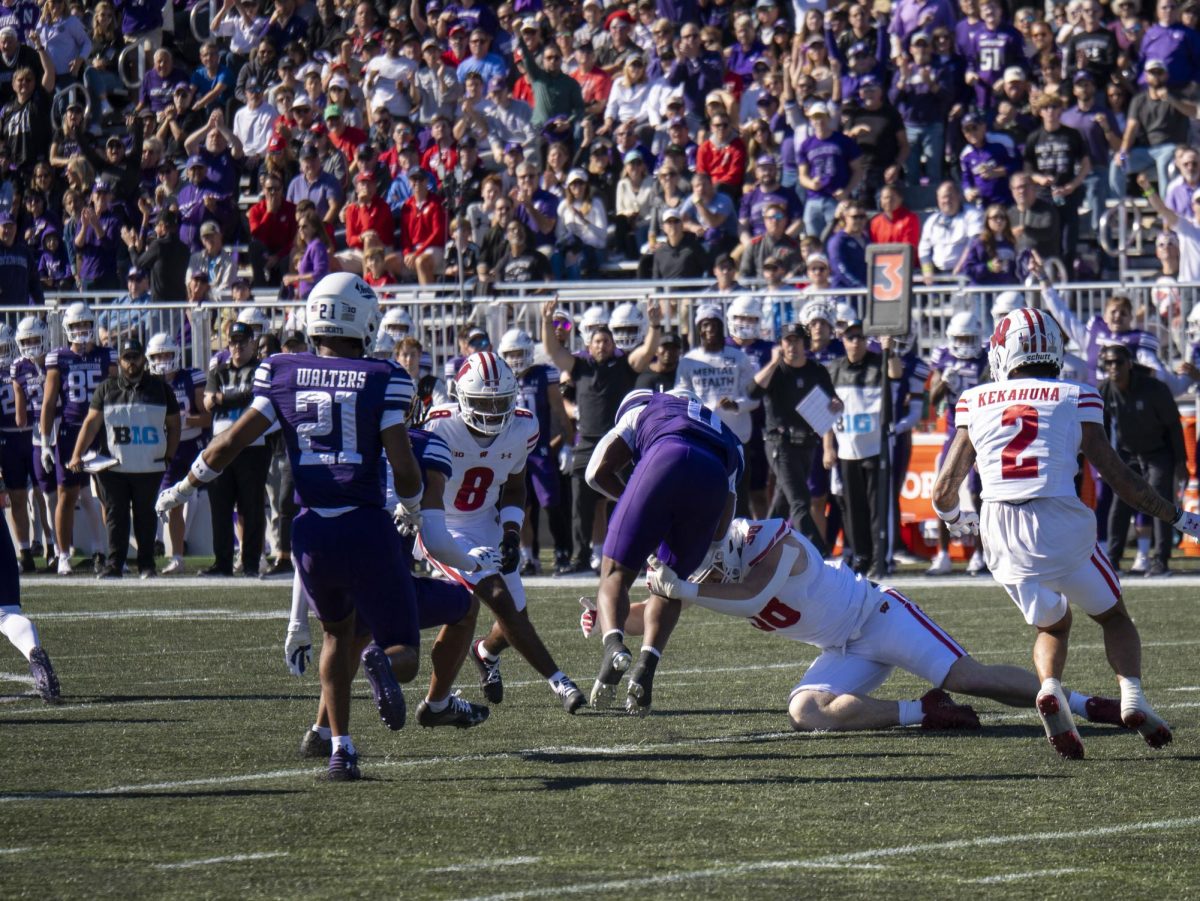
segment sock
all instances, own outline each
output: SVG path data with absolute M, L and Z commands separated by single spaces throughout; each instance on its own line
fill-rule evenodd
M 1063 694 L 1061 683 L 1060 679 L 1047 678 L 1043 680 L 1041 687 L 1041 693 L 1054 693 L 1059 695 Z
M 1139 536 L 1137 539 L 1137 553 L 1140 555 L 1148 555 L 1151 543 L 1149 536 L 1145 537 Z
M 345 748 L 352 756 L 357 752 L 349 735 L 343 736 L 332 736 L 333 750 L 335 753 L 340 749 Z
M 449 704 L 449 696 L 445 697 L 440 700 L 433 700 L 427 695 L 425 702 L 428 709 L 436 713 L 441 712 L 447 708 Z
M 183 559 L 181 555 L 177 554 L 173 554 L 171 558 L 172 562 L 182 563 Z
M 1068 705 L 1071 711 L 1074 715 L 1086 718 L 1087 714 L 1086 703 L 1090 696 L 1084 695 L 1075 691 L 1071 691 L 1068 696 Z
M 624 635 L 623 630 L 615 629 L 608 632 L 603 635 L 603 643 L 607 648 L 611 642 L 623 644 Z
M 565 672 L 558 670 L 546 679 L 551 688 L 557 692 L 559 689 L 561 682 L 566 679 Z
M 593 543 L 591 547 L 591 551 L 592 555 L 598 558 L 601 557 L 602 544 Z
M 530 548 L 524 547 L 520 547 L 520 559 L 522 563 L 526 563 L 532 561 L 532 554 Z
M 922 723 L 924 714 L 920 700 L 902 701 L 898 701 L 899 713 L 899 724 L 902 726 L 918 725 Z
M 490 663 L 494 663 L 499 659 L 499 655 L 494 655 L 488 652 L 484 644 L 484 639 L 481 639 L 476 642 L 476 652 L 480 658 Z
M 642 656 L 648 654 L 652 655 L 657 659 L 661 659 L 662 653 L 660 650 L 651 646 L 643 646 L 641 649 Z
M 1135 710 L 1143 706 L 1144 702 L 1140 678 L 1129 678 L 1117 676 L 1121 691 L 1121 708 L 1122 714 Z
M 314 723 L 311 730 L 319 735 L 320 738 L 324 740 L 332 740 L 332 732 L 330 727 L 324 727 Z
M 26 617 L 21 612 L 21 607 L 14 605 L 0 606 L 0 634 L 5 635 L 16 648 L 28 659 L 32 650 L 40 645 L 40 640 L 36 626 Z
M 31 546 L 31 542 L 28 540 L 26 540 L 19 542 L 21 552 L 22 551 L 28 551 Z

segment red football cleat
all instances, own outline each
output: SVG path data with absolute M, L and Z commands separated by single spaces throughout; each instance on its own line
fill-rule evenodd
M 972 707 L 955 703 L 949 694 L 940 689 L 933 689 L 920 698 L 924 715 L 921 726 L 924 730 L 968 729 L 981 729 L 979 719 Z
M 1127 727 L 1121 718 L 1120 703 L 1118 699 L 1096 696 L 1092 696 L 1086 702 L 1086 718 L 1091 723 L 1111 725 L 1121 727 Z
M 1173 734 L 1169 726 L 1153 709 L 1147 705 L 1123 714 L 1123 724 L 1128 728 L 1137 730 L 1149 746 L 1156 749 L 1164 747 L 1172 742 Z
M 1084 759 L 1084 751 L 1081 739 L 1075 727 L 1068 707 L 1056 692 L 1041 692 L 1036 699 L 1036 708 L 1044 726 L 1049 742 L 1060 756 L 1067 759 Z

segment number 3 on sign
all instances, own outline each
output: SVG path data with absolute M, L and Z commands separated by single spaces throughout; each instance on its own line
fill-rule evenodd
M 894 302 L 900 300 L 904 295 L 904 280 L 903 275 L 905 260 L 904 255 L 888 253 L 874 256 L 874 277 L 872 289 L 873 299 L 877 302 Z

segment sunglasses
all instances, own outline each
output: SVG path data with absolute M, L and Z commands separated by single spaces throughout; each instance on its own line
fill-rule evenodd
M 843 335 L 843 341 L 852 341 L 857 342 L 866 340 L 864 335 L 861 333 L 847 333 Z
M 1102 368 L 1118 367 L 1124 365 L 1126 361 L 1120 358 L 1104 358 L 1099 361 Z

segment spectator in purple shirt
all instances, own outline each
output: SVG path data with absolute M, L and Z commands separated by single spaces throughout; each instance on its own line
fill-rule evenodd
M 893 49 L 893 56 L 897 55 L 898 51 L 906 47 L 910 36 L 917 31 L 929 31 L 940 26 L 952 29 L 956 26 L 956 17 L 950 0 L 901 0 L 893 8 L 891 21 L 887 31 L 896 40 Z
M 1180 89 L 1200 80 L 1200 34 L 1180 23 L 1180 11 L 1182 4 L 1177 0 L 1156 0 L 1156 23 L 1147 29 L 1138 54 L 1142 60 L 1161 60 L 1166 66 L 1168 87 Z M 1144 70 L 1139 79 L 1140 84 L 1148 84 L 1147 74 Z
M 314 285 L 329 272 L 329 258 L 334 250 L 334 246 L 319 216 L 313 210 L 302 215 L 297 238 L 297 248 L 301 253 L 295 272 L 284 276 L 283 284 L 294 289 L 300 299 L 306 298 Z
M 795 238 L 803 223 L 803 205 L 793 189 L 783 187 L 780 181 L 778 161 L 772 155 L 762 155 L 756 160 L 755 169 L 756 183 L 752 189 L 744 193 L 740 201 L 738 224 L 741 240 L 745 243 L 765 232 L 764 212 L 768 204 L 775 203 L 783 204 L 790 224 L 789 233 Z
M 81 212 L 81 226 L 74 239 L 76 253 L 75 259 L 81 291 L 97 290 L 106 291 L 120 290 L 121 283 L 118 277 L 117 253 L 121 243 L 121 221 L 111 208 L 112 196 L 111 187 L 103 180 L 97 180 L 93 188 L 91 205 L 84 206 Z
M 994 88 L 1002 81 L 1005 70 L 1014 66 L 1025 68 L 1026 64 L 1023 49 L 1023 39 L 1011 26 L 1004 22 L 1002 10 L 995 0 L 983 0 L 980 9 L 983 28 L 976 32 L 973 45 L 967 53 L 968 67 L 966 83 L 975 87 L 977 106 L 983 109 L 992 108 Z
M 681 30 L 677 48 L 677 58 L 668 71 L 667 82 L 673 86 L 682 85 L 689 112 L 692 116 L 698 116 L 703 110 L 706 97 L 711 91 L 719 89 L 723 85 L 722 61 L 718 54 L 706 52 L 700 40 L 700 26 L 690 21 Z
M 805 233 L 817 237 L 822 236 L 832 221 L 839 201 L 854 192 L 864 177 L 865 169 L 861 151 L 855 141 L 833 130 L 828 105 L 819 101 L 810 105 L 806 113 L 814 133 L 804 141 L 797 152 L 798 182 L 807 192 L 803 216 Z
M 162 42 L 163 18 L 163 4 L 154 0 L 112 0 L 115 10 L 121 17 L 123 34 L 127 37 L 141 42 L 143 47 L 158 49 Z
M 962 129 L 966 144 L 960 156 L 963 194 L 967 202 L 979 206 L 997 204 L 1008 205 L 1012 203 L 1012 195 L 1008 185 L 1009 177 L 1020 168 L 1020 161 L 1007 152 L 1003 145 L 989 141 L 985 119 L 980 114 L 972 113 L 963 118 Z
M 154 53 L 152 69 L 146 72 L 140 89 L 137 109 L 149 108 L 157 115 L 171 104 L 173 91 L 178 84 L 190 85 L 189 75 L 182 69 L 175 67 L 173 56 L 170 50 L 161 48 Z
M 558 216 L 557 212 L 559 200 L 554 194 L 538 187 L 539 170 L 533 162 L 523 162 L 516 169 L 517 184 L 513 196 L 517 204 L 514 217 L 528 228 L 533 237 L 533 246 L 537 248 L 549 247 L 553 245 Z
M 1099 229 L 1099 218 L 1104 211 L 1108 192 L 1107 168 L 1111 151 L 1119 149 L 1120 136 L 1115 119 L 1110 111 L 1098 103 L 1096 83 L 1091 73 L 1085 69 L 1081 69 L 1074 74 L 1072 89 L 1076 103 L 1062 113 L 1062 124 L 1077 131 L 1087 146 L 1093 169 L 1084 180 L 1085 197 L 1090 210 L 1090 222 L 1093 230 Z
M 180 217 L 180 238 L 194 253 L 202 248 L 199 234 L 201 223 L 211 220 L 217 222 L 223 233 L 230 234 L 235 221 L 234 208 L 230 200 L 215 193 L 205 183 L 208 170 L 203 159 L 196 155 L 188 159 L 186 168 L 187 182 L 181 189 L 178 196 L 178 205 Z
M 331 175 L 323 171 L 320 158 L 315 146 L 310 143 L 305 145 L 300 154 L 300 173 L 290 182 L 285 199 L 294 204 L 298 204 L 304 200 L 311 200 L 314 204 L 319 218 L 328 225 L 333 226 L 337 223 L 339 213 L 344 202 L 344 194 L 336 179 Z
M 1180 216 L 1189 217 L 1192 211 L 1192 199 L 1197 190 L 1200 190 L 1200 151 L 1192 147 L 1177 148 L 1175 157 L 1176 167 L 1180 174 L 1172 181 L 1163 195 L 1164 200 L 1168 207 Z
M 763 58 L 764 46 L 758 37 L 753 20 L 749 14 L 741 13 L 735 18 L 734 27 L 735 42 L 726 51 L 726 70 L 739 76 L 747 88 L 753 79 L 754 64 Z

